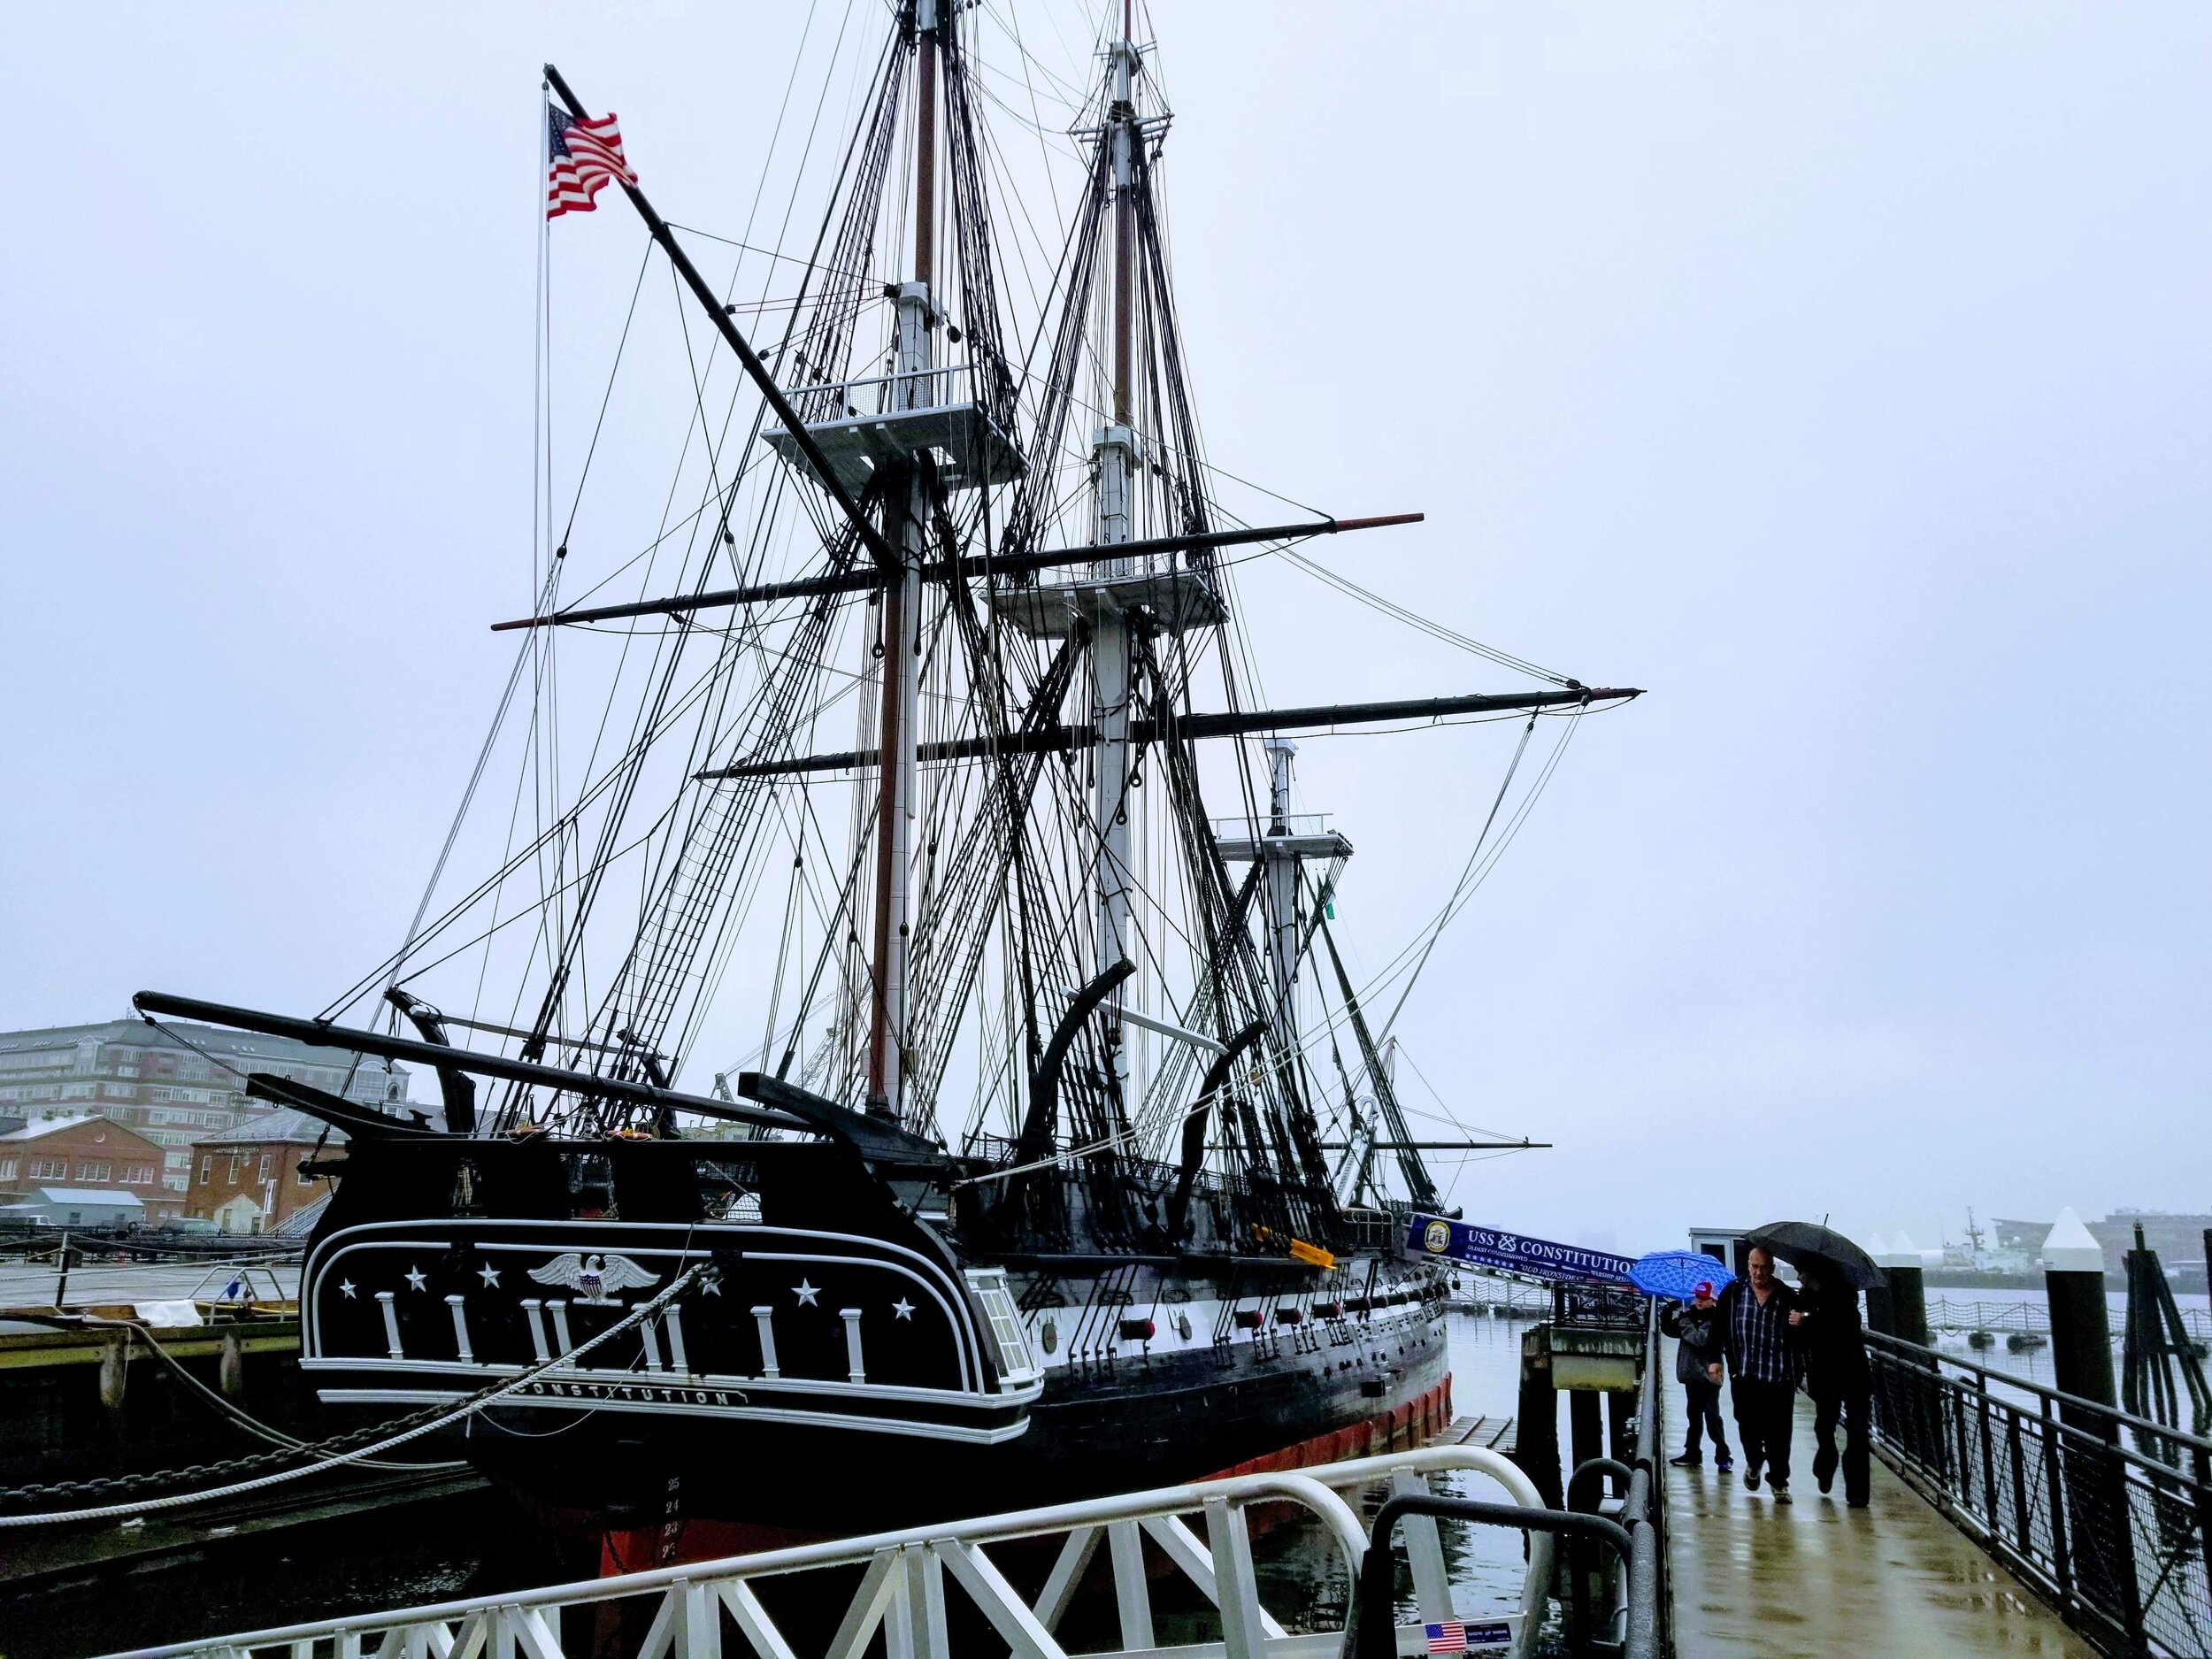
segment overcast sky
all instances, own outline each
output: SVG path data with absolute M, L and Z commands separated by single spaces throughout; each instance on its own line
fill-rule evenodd
M 2168 5 L 1289 5 L 1208 1 L 1153 11 L 1174 123 L 1164 174 L 1201 419 L 1218 465 L 1339 515 L 1425 510 L 1425 525 L 1316 548 L 1338 570 L 1470 635 L 1572 674 L 1651 694 L 1586 726 L 1511 853 L 1443 944 L 1402 1025 L 1409 1060 L 1466 1120 L 1557 1145 L 1464 1171 L 1454 1194 L 1478 1220 L 1635 1251 L 1678 1243 L 1686 1225 L 1807 1215 L 1932 1242 L 1979 1215 L 2212 1208 L 2208 626 L 2212 603 L 2212 8 Z M 588 101 L 620 111 L 632 156 L 670 218 L 735 234 L 784 91 L 801 6 L 19 8 L 0 79 L 18 145 L 0 264 L 1 1028 L 111 1018 L 145 985 L 305 1013 L 391 948 L 404 927 L 511 658 L 483 626 L 527 595 L 537 65 L 555 58 Z M 1354 839 L 1339 926 L 1371 969 L 1404 943 L 1463 856 L 1512 740 L 1499 727 L 1305 742 L 1300 795 Z M 1264 565 L 1240 576 L 1272 702 L 1488 689 L 1510 679 Z M 619 316 L 641 233 L 617 200 L 555 229 L 577 313 Z M 1088 13 L 1018 3 L 1037 53 L 1083 74 Z

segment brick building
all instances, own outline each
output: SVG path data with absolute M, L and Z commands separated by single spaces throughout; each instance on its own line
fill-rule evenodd
M 190 1149 L 194 1161 L 188 1213 L 211 1220 L 227 1233 L 265 1233 L 281 1225 L 295 1213 L 319 1202 L 334 1189 L 331 1179 L 303 1176 L 299 1166 L 320 1147 L 326 1157 L 343 1149 L 344 1133 L 300 1112 L 286 1109 L 256 1116 L 237 1128 L 198 1141 Z
M 2212 1228 L 2212 1215 L 2117 1209 L 2102 1219 L 2085 1223 L 2104 1253 L 2108 1279 L 2118 1284 L 2125 1284 L 2125 1254 L 2134 1248 L 2134 1234 L 2139 1225 L 2144 1233 L 2146 1246 L 2159 1255 L 2162 1265 L 2170 1275 L 2179 1273 L 2193 1278 L 2208 1266 L 2207 1230 Z
M 180 1022 L 165 1022 L 162 1028 L 130 1018 L 108 1023 L 0 1033 L 0 1113 L 31 1120 L 94 1113 L 136 1131 L 163 1148 L 163 1190 L 181 1204 L 193 1171 L 191 1142 L 238 1126 L 266 1107 L 243 1093 L 249 1073 L 275 1073 L 374 1109 L 408 1097 L 408 1071 L 384 1061 L 296 1041 Z
M 163 1183 L 165 1149 L 141 1133 L 102 1116 L 79 1115 L 39 1119 L 0 1135 L 0 1209 L 39 1204 L 42 1188 L 131 1194 L 143 1206 L 144 1219 L 151 1224 L 174 1218 L 184 1211 L 184 1194 L 167 1191 Z

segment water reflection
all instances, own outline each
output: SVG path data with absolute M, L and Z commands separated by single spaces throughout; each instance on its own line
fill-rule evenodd
M 1263 1604 L 1283 1617 L 1286 1609 L 1299 1612 L 1295 1629 L 1333 1629 L 1342 1624 L 1349 1594 L 1342 1563 L 1325 1528 L 1300 1513 L 1254 1540 L 1254 1556 Z M 1513 1414 L 1518 1388 L 1520 1341 L 1528 1324 L 1455 1312 L 1447 1316 L 1454 1409 L 1456 1416 L 1504 1418 Z M 1517 1532 L 1448 1521 L 1440 1523 L 1455 1612 L 1462 1619 L 1494 1618 L 1517 1609 L 1525 1569 L 1522 1535 Z M 1499 1501 L 1508 1497 L 1498 1485 L 1480 1474 L 1459 1473 L 1436 1478 L 1432 1486 L 1441 1494 Z M 1366 1523 L 1389 1494 L 1386 1482 L 1378 1481 L 1346 1495 Z M 1398 1585 L 1402 1618 L 1412 1617 L 1411 1579 L 1401 1557 Z

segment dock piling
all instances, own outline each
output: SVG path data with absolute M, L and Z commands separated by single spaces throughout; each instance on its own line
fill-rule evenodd
M 1900 1233 L 1891 1254 L 1882 1261 L 1888 1281 L 1890 1334 L 1921 1347 L 1930 1346 L 1930 1333 L 1928 1328 L 1923 1260 L 1908 1238 Z
M 2139 1636 L 2140 1606 L 2124 1467 L 2119 1456 L 2093 1443 L 2089 1436 L 2116 1448 L 2117 1428 L 2109 1412 L 2119 1405 L 2113 1365 L 2102 1249 L 2070 1207 L 2062 1210 L 2041 1249 L 2049 1311 L 2054 1383 L 2062 1393 L 2107 1408 L 2105 1413 L 2060 1402 L 2059 1419 L 2078 1432 L 2062 1446 L 2074 1578 L 2100 1606 L 2122 1609 L 2131 1641 Z
M 119 1411 L 122 1406 L 127 1377 L 128 1333 L 119 1332 L 109 1337 L 104 1347 L 99 1371 L 99 1396 L 103 1406 L 111 1411 Z
M 1558 1410 L 1550 1363 L 1548 1325 L 1539 1324 L 1524 1333 L 1517 1413 L 1517 1439 L 1513 1459 L 1536 1486 L 1545 1503 L 1555 1509 L 1564 1505 L 1558 1434 Z
M 2042 1252 L 2050 1320 L 2055 1385 L 2062 1391 L 2115 1408 L 2118 1402 L 2112 1363 L 2102 1249 L 2070 1209 L 2063 1210 L 2046 1240 Z
M 1571 1438 L 1570 1461 L 1576 1469 L 1591 1461 L 1604 1458 L 1602 1406 L 1600 1395 L 1595 1390 L 1578 1388 L 1570 1391 L 1569 1408 Z

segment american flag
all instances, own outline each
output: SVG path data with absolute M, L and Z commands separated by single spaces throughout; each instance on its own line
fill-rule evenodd
M 1459 1621 L 1448 1621 L 1425 1624 L 1427 1653 L 1437 1655 L 1456 1655 L 1463 1653 L 1468 1646 L 1464 1624 Z
M 596 194 L 612 179 L 633 186 L 638 181 L 624 154 L 617 116 L 611 113 L 596 120 L 580 120 L 549 105 L 549 160 L 547 219 L 568 212 L 595 211 Z

